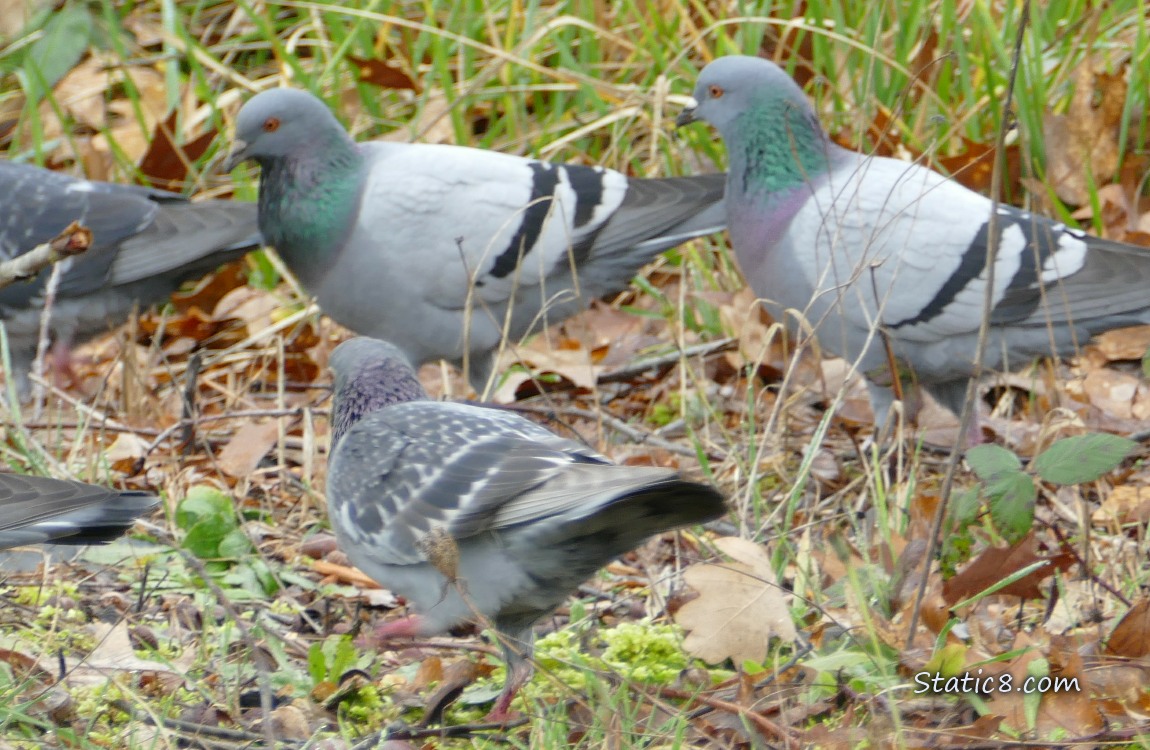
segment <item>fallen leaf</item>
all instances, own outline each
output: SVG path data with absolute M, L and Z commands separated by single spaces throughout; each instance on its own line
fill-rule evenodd
M 1099 369 L 1088 373 L 1082 383 L 1083 390 L 1092 405 L 1108 414 L 1123 419 L 1145 419 L 1150 417 L 1150 392 L 1142 384 L 1140 379 L 1129 374 L 1110 369 Z
M 360 81 L 373 84 L 382 88 L 395 89 L 404 89 L 418 91 L 418 87 L 415 81 L 398 66 L 387 61 L 374 58 L 363 58 L 347 55 L 346 59 L 355 67 L 355 71 Z
M 1076 653 L 1053 647 L 1044 650 L 1032 646 L 1010 663 L 1009 673 L 1011 690 L 996 689 L 991 694 L 988 706 L 989 713 L 1000 715 L 1004 724 L 1014 732 L 1027 732 L 1033 730 L 1035 737 L 1045 738 L 1056 736 L 1083 737 L 1103 729 L 1104 719 L 1091 698 L 1085 678 L 1081 657 Z M 1064 689 L 1054 690 L 1052 681 L 1047 691 L 1039 692 L 1043 684 L 1037 676 L 1031 684 L 1031 692 L 1025 692 L 1028 678 L 1034 677 L 1031 667 L 1032 663 L 1044 658 L 1048 661 L 1048 677 L 1051 681 L 1058 679 Z M 994 682 L 1001 687 L 1001 677 Z M 1037 700 L 1037 711 L 1032 707 Z
M 279 435 L 279 425 L 276 419 L 257 422 L 246 422 L 237 430 L 228 443 L 221 451 L 217 460 L 219 468 L 227 475 L 237 478 L 246 476 L 255 470 L 261 460 L 276 443 Z
M 139 172 L 155 187 L 181 193 L 188 174 L 188 166 L 196 162 L 206 151 L 218 133 L 214 128 L 184 141 L 180 146 L 172 140 L 177 133 L 179 121 L 178 110 L 173 110 L 165 121 L 156 125 L 149 145 L 139 164 Z
M 1150 487 L 1127 485 L 1120 485 L 1111 489 L 1101 504 L 1093 513 L 1091 519 L 1093 524 L 1110 526 L 1118 528 L 1132 524 L 1142 526 L 1150 521 Z
M 1142 658 L 1150 655 L 1150 598 L 1144 597 L 1135 603 L 1120 621 L 1107 641 L 1105 650 L 1108 654 L 1133 658 Z
M 716 539 L 716 546 L 736 562 L 722 564 L 708 563 L 694 565 L 684 571 L 684 581 L 699 593 L 699 597 L 683 605 L 674 616 L 675 621 L 688 632 L 683 645 L 687 652 L 713 665 L 730 658 L 738 668 L 748 661 L 759 663 L 765 656 L 771 638 L 776 637 L 789 642 L 797 638 L 784 593 L 776 581 L 769 556 L 761 545 L 736 537 Z
M 1142 359 L 1150 348 L 1150 326 L 1134 326 L 1105 332 L 1096 337 L 1094 341 L 1094 347 L 1104 356 L 1106 361 L 1126 360 L 1137 361 Z
M 1127 82 L 1122 74 L 1096 73 L 1088 56 L 1076 70 L 1074 93 L 1066 114 L 1046 114 L 1043 125 L 1048 180 L 1061 200 L 1072 205 L 1084 205 L 1090 201 L 1090 188 L 1103 186 L 1111 181 L 1117 173 L 1120 148 L 1119 139 L 1122 114 L 1127 94 Z
M 997 591 L 998 595 L 1010 595 L 1024 598 L 1043 598 L 1043 594 L 1038 585 L 1057 569 L 1066 570 L 1074 564 L 1074 557 L 1067 552 L 1045 558 L 1038 555 L 1038 543 L 1032 532 L 1011 547 L 989 546 L 965 567 L 943 584 L 943 597 L 950 607 L 985 590 L 1014 573 L 1040 561 L 1045 562 L 1043 566 Z

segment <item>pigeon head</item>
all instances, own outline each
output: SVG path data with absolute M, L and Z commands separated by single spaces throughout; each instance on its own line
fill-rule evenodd
M 245 160 L 252 159 L 264 167 L 279 160 L 292 158 L 321 146 L 328 146 L 325 140 L 335 144 L 344 143 L 348 151 L 354 150 L 354 144 L 347 132 L 324 103 L 307 91 L 281 88 L 263 91 L 246 102 L 238 114 L 234 140 L 224 165 L 225 170 L 229 171 Z
M 335 447 L 341 436 L 365 415 L 394 404 L 429 399 L 415 371 L 403 353 L 391 343 L 365 337 L 357 337 L 340 344 L 331 355 L 329 365 L 334 374 L 333 401 L 330 420 L 332 428 L 331 443 Z
M 694 90 L 693 101 L 675 120 L 679 126 L 698 121 L 708 122 L 717 129 L 727 144 L 732 182 L 752 191 L 757 188 L 769 192 L 788 190 L 824 172 L 839 150 L 826 136 L 810 104 L 800 87 L 779 66 L 765 59 L 747 56 L 730 56 L 717 59 L 703 69 Z

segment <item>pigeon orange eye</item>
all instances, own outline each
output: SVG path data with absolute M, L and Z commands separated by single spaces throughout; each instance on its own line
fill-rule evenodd
M 708 90 L 709 98 L 716 99 L 721 98 L 725 92 L 721 86 L 717 85 L 711 85 Z
M 270 117 L 263 123 L 263 130 L 268 133 L 275 132 L 280 126 L 280 120 L 274 117 Z

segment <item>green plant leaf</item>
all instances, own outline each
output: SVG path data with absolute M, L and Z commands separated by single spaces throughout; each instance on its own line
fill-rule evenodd
M 193 554 L 202 559 L 215 559 L 219 557 L 219 548 L 221 542 L 232 529 L 217 516 L 212 516 L 201 521 L 188 528 L 182 543 L 183 547 Z
M 1037 496 L 1037 489 L 1031 476 L 1021 471 L 1009 471 L 1000 473 L 987 484 L 988 504 L 995 527 L 1009 543 L 1013 544 L 1022 539 L 1033 526 L 1035 501 Z
M 216 488 L 204 485 L 198 485 L 190 488 L 182 501 L 178 504 L 176 512 L 176 523 L 181 528 L 187 530 L 203 520 L 218 516 L 228 517 L 232 521 L 231 526 L 235 525 L 232 502 L 231 498 Z
M 1000 446 L 992 444 L 986 444 L 973 447 L 966 452 L 965 460 L 978 477 L 985 481 L 992 479 L 996 475 L 1005 471 L 1016 471 L 1022 468 L 1022 463 L 1014 453 Z
M 976 520 L 981 503 L 980 494 L 977 487 L 971 487 L 954 494 L 948 510 L 948 516 L 951 522 L 950 527 L 952 531 L 961 533 Z
M 1137 446 L 1135 442 L 1123 437 L 1102 433 L 1091 433 L 1058 440 L 1034 459 L 1033 468 L 1042 480 L 1056 484 L 1069 485 L 1094 481 L 1116 468 Z
M 76 65 L 87 51 L 92 32 L 92 18 L 87 8 L 83 4 L 69 5 L 55 14 L 45 25 L 42 36 L 32 45 L 24 62 L 24 76 L 28 99 L 35 101 L 41 99 L 64 75 Z

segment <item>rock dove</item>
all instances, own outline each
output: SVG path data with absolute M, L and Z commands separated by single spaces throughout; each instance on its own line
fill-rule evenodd
M 502 341 L 515 342 L 531 332 L 583 310 L 591 299 L 624 289 L 640 268 L 663 250 L 725 227 L 723 175 L 659 179 L 632 179 L 607 168 L 558 164 L 460 146 L 374 142 L 356 144 L 322 101 L 302 90 L 272 89 L 253 96 L 240 110 L 226 169 L 252 158 L 262 167 L 259 222 L 264 235 L 328 316 L 357 333 L 391 341 L 416 365 L 444 358 L 466 368 L 476 392 L 484 392 Z
M 79 545 L 103 543 L 113 540 L 128 530 L 137 517 L 159 504 L 158 498 L 148 493 L 133 491 L 119 491 L 80 482 L 14 474 L 0 474 L 0 549 L 47 542 Z
M 183 281 L 205 273 L 262 245 L 255 204 L 213 200 L 191 203 L 181 195 L 156 189 L 84 180 L 30 165 L 0 161 L 0 261 L 14 258 L 55 237 L 74 219 L 93 231 L 93 244 L 82 254 L 65 260 L 50 320 L 53 337 L 62 350 L 78 339 L 96 335 L 124 322 L 135 307 L 144 307 L 165 300 Z M 47 269 L 29 282 L 19 282 L 0 290 L 0 317 L 6 327 L 13 369 L 22 390 L 26 390 L 26 376 L 35 355 L 44 303 L 43 292 L 52 269 Z
M 723 496 L 710 486 L 682 480 L 673 470 L 646 466 L 619 466 L 579 443 L 558 436 L 515 413 L 466 404 L 431 401 L 401 351 L 389 343 L 357 337 L 338 346 L 329 360 L 334 374 L 331 449 L 326 490 L 331 521 L 341 547 L 357 567 L 413 604 L 420 614 L 379 628 L 380 638 L 436 634 L 481 615 L 496 629 L 508 663 L 507 683 L 488 718 L 502 721 L 517 688 L 532 674 L 529 662 L 533 623 L 554 609 L 596 570 L 656 533 L 716 518 L 724 512 Z
M 727 200 L 731 241 L 747 282 L 780 321 L 785 309 L 801 311 L 826 349 L 854 361 L 867 377 L 876 419 L 883 420 L 893 399 L 884 335 L 895 355 L 937 402 L 961 414 L 982 314 L 992 201 L 922 166 L 890 158 L 870 157 L 839 147 L 829 139 L 799 86 L 777 65 L 756 57 L 730 56 L 710 62 L 698 77 L 693 103 L 677 118 L 680 126 L 700 119 L 714 125 L 726 143 L 729 165 Z M 1150 321 L 1150 253 L 1140 248 L 1093 237 L 1056 221 L 1008 206 L 998 207 L 994 231 L 998 238 L 990 335 L 984 365 L 993 369 L 1020 364 L 1036 356 L 1071 353 L 1098 331 Z

